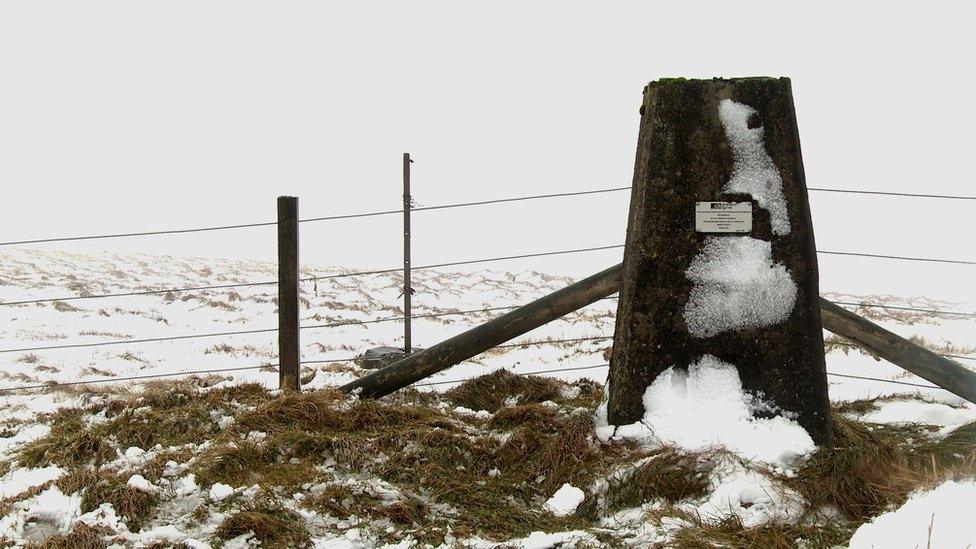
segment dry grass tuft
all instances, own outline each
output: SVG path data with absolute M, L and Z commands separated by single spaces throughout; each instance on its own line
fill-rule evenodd
M 834 505 L 851 519 L 864 520 L 882 511 L 912 489 L 918 480 L 909 475 L 903 454 L 898 447 L 906 439 L 919 434 L 888 426 L 871 427 L 866 424 L 851 420 L 835 414 L 832 421 L 835 437 L 834 446 L 821 448 L 802 466 L 795 478 L 785 480 L 786 484 L 794 488 L 807 499 L 814 508 L 824 505 Z
M 94 471 L 90 469 L 77 469 L 55 482 L 63 493 L 68 494 L 83 491 L 81 506 L 82 514 L 95 510 L 103 503 L 111 503 L 117 514 L 124 519 L 130 531 L 138 531 L 142 525 L 150 519 L 159 499 L 157 495 L 135 490 L 127 486 L 128 476 L 120 476 L 113 471 Z
M 226 343 L 220 343 L 212 346 L 204 350 L 204 354 L 213 354 L 211 353 L 228 354 L 232 355 L 236 353 L 236 348 Z
M 853 530 L 849 524 L 834 521 L 816 525 L 768 523 L 757 527 L 745 528 L 738 516 L 732 516 L 715 523 L 705 522 L 700 517 L 674 510 L 668 510 L 667 516 L 680 517 L 687 525 L 684 529 L 678 530 L 668 542 L 657 544 L 653 547 L 678 547 L 692 549 L 710 549 L 715 547 L 781 549 L 792 549 L 798 547 L 827 548 L 845 545 Z
M 517 375 L 504 370 L 498 371 L 469 380 L 444 393 L 444 398 L 458 406 L 462 406 L 475 410 L 484 410 L 495 412 L 504 406 L 509 398 L 513 398 L 521 405 L 541 402 L 560 398 L 562 388 L 565 384 L 550 378 Z
M 62 301 L 54 301 L 52 305 L 54 309 L 60 312 L 77 312 L 83 310 Z
M 267 501 L 262 501 L 250 505 L 230 515 L 220 524 L 215 533 L 216 537 L 226 540 L 250 533 L 261 542 L 261 547 L 268 548 L 295 548 L 311 546 L 310 537 L 299 514 Z
M 49 416 L 52 427 L 49 435 L 25 445 L 18 452 L 18 460 L 26 466 L 37 467 L 52 465 L 75 467 L 91 463 L 96 466 L 115 459 L 119 452 L 133 446 L 147 449 L 159 444 L 165 447 L 199 443 L 214 436 L 218 430 L 210 418 L 211 410 L 229 407 L 230 403 L 246 404 L 267 401 L 270 397 L 265 389 L 255 384 L 233 386 L 225 389 L 202 392 L 188 381 L 176 383 L 149 383 L 140 396 L 122 394 L 100 406 L 110 420 L 90 425 L 84 423 L 82 409 L 63 409 Z M 99 410 L 91 409 L 86 411 L 94 414 Z
M 374 520 L 388 519 L 399 525 L 418 525 L 424 518 L 427 512 L 427 506 L 418 499 L 412 498 L 391 503 L 384 503 L 381 499 L 354 489 L 345 485 L 334 484 L 329 486 L 322 492 L 305 500 L 303 506 L 323 513 L 327 513 L 339 519 L 346 519 L 354 515 L 361 518 L 369 517 Z
M 75 409 L 63 409 L 53 414 L 51 430 L 47 436 L 27 444 L 18 451 L 18 461 L 25 467 L 41 467 L 51 465 L 70 467 L 82 465 L 91 461 L 101 463 L 115 457 L 116 453 L 103 435 L 86 428 L 82 420 L 82 411 Z
M 278 431 L 300 425 L 303 429 L 320 432 L 327 431 L 346 432 L 362 430 L 381 431 L 386 428 L 422 425 L 433 428 L 448 426 L 447 420 L 434 410 L 424 407 L 407 405 L 391 406 L 372 400 L 360 401 L 354 400 L 335 390 L 323 390 L 306 393 L 287 394 L 266 402 L 253 411 L 240 415 L 238 422 L 239 428 L 269 432 Z
M 543 493 L 551 494 L 563 484 L 568 482 L 576 486 L 587 486 L 602 472 L 603 460 L 611 457 L 612 452 L 604 452 L 596 440 L 592 417 L 587 414 L 574 414 L 549 425 L 529 422 L 515 430 L 498 452 L 501 464 L 519 473 L 526 479 L 534 479 Z
M 500 409 L 488 422 L 488 427 L 496 429 L 511 429 L 523 426 L 529 423 L 546 427 L 551 427 L 555 425 L 557 416 L 557 410 L 551 407 L 545 406 L 538 404 L 529 404 L 518 406 L 508 407 Z
M 710 467 L 703 455 L 679 453 L 672 449 L 663 449 L 654 454 L 630 474 L 611 484 L 603 498 L 607 509 L 612 511 L 641 505 L 643 503 L 662 499 L 669 503 L 675 503 L 686 499 L 703 497 L 708 494 L 709 484 L 708 475 Z
M 795 477 L 780 479 L 787 485 L 797 490 L 815 508 L 825 505 L 835 506 L 849 519 L 862 522 L 894 506 L 902 504 L 911 490 L 927 487 L 956 474 L 973 472 L 973 456 L 976 449 L 976 423 L 964 426 L 942 440 L 930 440 L 921 425 L 881 425 L 862 423 L 835 413 L 832 419 L 836 440 L 832 447 L 818 449 L 803 466 Z

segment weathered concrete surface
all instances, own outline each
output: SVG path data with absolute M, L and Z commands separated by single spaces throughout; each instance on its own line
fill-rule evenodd
M 752 78 L 725 80 L 661 80 L 645 87 L 638 143 L 609 384 L 608 418 L 612 424 L 629 424 L 643 417 L 642 397 L 645 389 L 661 372 L 672 366 L 685 368 L 707 353 L 737 367 L 745 390 L 762 393 L 781 408 L 797 414 L 798 421 L 818 444 L 831 440 L 818 285 L 818 267 L 789 79 Z M 699 201 L 753 201 L 753 238 L 772 243 L 772 261 L 786 267 L 796 286 L 795 303 L 786 320 L 772 325 L 742 328 L 703 337 L 691 334 L 684 313 L 693 285 L 686 272 L 709 236 L 695 232 L 695 203 Z M 748 128 L 763 127 L 762 143 L 781 179 L 788 229 L 771 217 L 771 205 L 763 206 L 749 194 L 723 192 L 733 175 L 733 150 L 718 110 L 724 98 L 757 110 L 748 120 Z

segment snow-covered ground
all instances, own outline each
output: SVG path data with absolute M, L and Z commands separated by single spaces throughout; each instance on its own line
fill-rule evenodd
M 0 255 L 0 421 L 21 424 L 20 429 L 0 437 L 0 454 L 48 434 L 49 426 L 33 422 L 38 415 L 81 403 L 77 391 L 54 392 L 16 391 L 17 387 L 207 370 L 248 369 L 220 371 L 227 384 L 254 382 L 276 389 L 279 375 L 269 365 L 276 363 L 276 335 L 268 332 L 139 343 L 133 340 L 276 328 L 275 285 L 12 305 L 1 304 L 16 301 L 275 280 L 276 265 L 257 262 L 107 254 L 88 256 L 57 252 L 5 250 Z M 317 388 L 344 383 L 363 373 L 351 360 L 371 347 L 402 345 L 402 321 L 358 323 L 402 316 L 399 273 L 344 277 L 344 269 L 306 266 L 302 276 L 333 276 L 302 284 L 302 325 L 343 325 L 302 330 L 302 360 L 327 362 L 303 365 L 306 386 Z M 828 344 L 828 368 L 831 400 L 840 402 L 893 394 L 919 398 L 885 401 L 861 419 L 879 423 L 918 422 L 934 426 L 941 433 L 976 420 L 976 407 L 941 389 L 916 387 L 930 383 L 853 348 Z M 414 315 L 427 315 L 522 304 L 569 284 L 572 280 L 536 272 L 483 271 L 464 273 L 429 270 L 414 273 Z M 522 373 L 601 366 L 609 338 L 495 349 L 431 378 L 423 390 L 445 391 L 463 380 L 499 369 Z M 974 318 L 878 309 L 858 309 L 886 328 L 945 354 L 976 356 Z M 749 521 L 762 521 L 758 514 L 790 516 L 796 504 L 788 497 L 763 495 L 769 480 L 732 462 L 714 474 L 712 496 L 694 507 L 698 511 L 730 506 L 733 499 Z M 616 301 L 611 297 L 522 336 L 525 342 L 612 336 Z M 898 546 L 908 525 L 901 517 L 924 515 L 919 506 L 944 493 L 956 498 L 966 489 L 972 501 L 972 482 L 940 488 L 936 495 L 918 494 L 890 519 L 881 517 L 858 531 L 853 547 Z M 0 522 L 3 532 L 22 532 L 27 521 L 52 512 L 58 520 L 77 520 L 77 494 L 64 494 L 53 487 L 17 504 Z M 414 346 L 425 347 L 502 313 L 493 311 L 414 320 Z M 917 297 L 831 295 L 829 300 L 972 312 L 974 304 L 938 302 Z M 14 467 L 0 479 L 0 498 L 6 498 L 60 476 L 59 468 L 27 469 Z M 776 427 L 750 425 L 740 401 L 720 401 L 705 393 L 687 396 L 711 401 L 720 415 L 733 410 L 744 432 L 761 438 L 775 435 Z M 707 440 L 661 418 L 657 430 L 670 436 L 668 443 L 700 449 Z M 534 535 L 512 543 L 540 547 L 575 540 L 592 541 L 584 531 Z M 585 378 L 604 382 L 606 366 L 547 374 L 570 382 Z M 579 503 L 577 487 L 564 487 L 551 504 L 560 510 Z M 137 474 L 128 480 L 131 489 L 149 491 L 161 489 Z M 113 345 L 39 350 L 33 348 L 102 342 Z M 783 428 L 808 451 L 809 439 L 796 435 L 794 425 Z M 218 501 L 229 487 L 212 486 L 207 496 Z M 775 464 L 783 454 L 774 448 L 764 461 Z M 934 530 L 951 527 L 937 517 Z M 857 376 L 900 382 L 890 383 L 842 376 Z M 635 540 L 661 540 L 659 532 Z M 976 361 L 960 360 L 967 367 L 976 368 Z
M 6 387 L 237 367 L 253 367 L 277 362 L 275 332 L 171 341 L 126 344 L 126 340 L 277 328 L 275 284 L 258 286 L 26 305 L 0 305 L 0 374 Z M 1 302 L 276 280 L 276 265 L 266 263 L 143 256 L 83 256 L 60 253 L 4 251 L 0 265 L 0 298 Z M 326 279 L 302 284 L 302 325 L 351 324 L 302 330 L 302 359 L 307 361 L 348 359 L 378 345 L 402 345 L 403 324 L 399 321 L 359 324 L 355 322 L 402 316 L 399 273 Z M 568 279 L 535 272 L 514 273 L 486 271 L 464 274 L 430 270 L 414 272 L 413 315 L 437 314 L 522 304 L 572 282 Z M 430 381 L 467 378 L 504 367 L 518 372 L 606 363 L 598 352 L 609 346 L 608 339 L 588 342 L 490 351 Z M 524 336 L 526 340 L 611 336 L 616 300 L 604 300 Z M 504 312 L 491 311 L 482 313 L 417 319 L 413 322 L 414 346 L 425 347 Z M 277 374 L 272 371 L 246 370 L 226 373 L 236 380 L 277 386 Z M 339 368 L 320 365 L 312 386 L 349 381 L 355 373 L 328 373 Z M 119 341 L 119 345 L 37 351 L 11 349 Z M 341 275 L 344 269 L 305 267 L 302 277 Z M 562 374 L 568 378 L 605 376 L 605 370 Z
M 275 332 L 132 344 L 126 340 L 175 337 L 219 332 L 274 329 L 277 324 L 274 284 L 226 289 L 16 305 L 0 305 L 0 375 L 6 387 L 253 366 L 276 363 L 276 336 Z M 276 280 L 276 265 L 258 262 L 149 256 L 77 255 L 67 253 L 5 250 L 0 257 L 0 302 L 255 282 Z M 402 345 L 402 321 L 356 324 L 402 315 L 399 272 L 375 275 L 323 279 L 302 284 L 302 325 L 351 324 L 302 330 L 302 359 L 308 361 L 348 359 L 378 345 Z M 414 316 L 523 304 L 572 282 L 569 278 L 530 272 L 483 271 L 464 273 L 429 270 L 414 272 Z M 519 373 L 605 364 L 601 354 L 609 339 L 492 350 L 429 380 L 436 382 L 467 378 L 503 367 Z M 937 316 L 867 308 L 876 322 L 905 337 L 921 337 L 934 349 L 958 355 L 976 355 L 976 335 L 973 318 Z M 611 297 L 525 335 L 520 341 L 612 336 L 616 301 Z M 828 371 L 839 374 L 855 375 L 928 385 L 926 381 L 854 349 L 834 347 L 828 355 Z M 416 319 L 413 326 L 415 347 L 428 346 L 504 312 L 492 312 Z M 848 400 L 887 394 L 918 393 L 958 403 L 944 391 L 835 377 L 830 379 L 832 400 Z M 974 304 L 937 302 L 925 299 L 829 294 L 831 300 L 959 311 L 976 311 Z M 342 368 L 306 365 L 317 370 L 312 386 L 345 382 L 357 374 L 351 363 L 338 362 L 351 368 L 349 372 L 328 372 Z M 224 374 L 238 381 L 278 385 L 276 372 L 245 369 Z M 555 377 L 570 380 L 586 377 L 602 381 L 607 373 L 605 368 L 554 373 Z M 303 277 L 338 275 L 349 269 L 304 267 Z M 114 342 L 110 346 L 31 351 L 23 348 Z M 975 367 L 976 361 L 961 361 Z

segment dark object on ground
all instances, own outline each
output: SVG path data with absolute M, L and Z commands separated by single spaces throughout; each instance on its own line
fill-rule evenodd
M 406 354 L 402 348 L 383 346 L 379 346 L 368 350 L 360 356 L 355 359 L 354 363 L 361 368 L 366 369 L 379 369 L 387 366 L 405 357 Z M 420 349 L 414 349 L 415 352 Z

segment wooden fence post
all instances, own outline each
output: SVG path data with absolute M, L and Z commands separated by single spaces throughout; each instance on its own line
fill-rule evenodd
M 404 352 L 408 355 L 412 353 L 411 298 L 413 292 L 411 282 L 411 239 L 410 216 L 411 205 L 410 182 L 410 165 L 412 161 L 409 153 L 403 153 L 403 213 L 404 279 L 403 286 L 404 308 Z
M 299 323 L 299 270 L 298 197 L 280 196 L 277 201 L 278 219 L 278 267 L 279 271 L 278 284 L 279 350 L 279 389 L 300 391 L 300 346 Z

